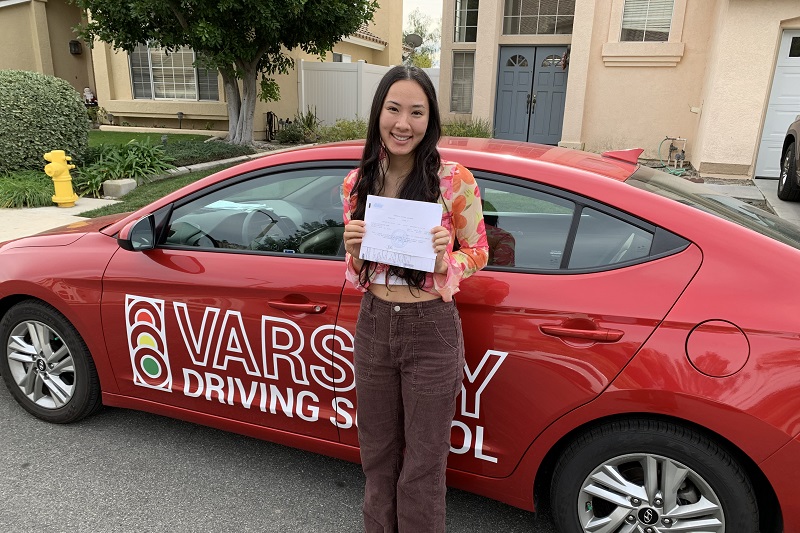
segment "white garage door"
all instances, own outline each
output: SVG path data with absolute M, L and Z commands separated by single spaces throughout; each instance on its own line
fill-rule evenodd
M 788 30 L 783 32 L 782 40 L 762 135 L 758 152 L 755 173 L 757 177 L 773 178 L 777 179 L 779 175 L 780 159 L 780 153 L 787 128 L 800 113 L 800 30 Z

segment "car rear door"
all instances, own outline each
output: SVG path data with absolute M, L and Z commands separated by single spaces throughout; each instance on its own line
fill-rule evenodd
M 341 198 L 340 187 L 348 165 L 316 163 L 275 169 L 232 179 L 219 186 L 193 194 L 160 213 L 162 238 L 156 249 L 144 252 L 118 251 L 105 271 L 102 313 L 106 339 L 121 394 L 199 412 L 335 441 L 338 431 L 331 420 L 333 404 L 332 362 L 326 352 L 325 337 L 334 327 L 343 282 Z
M 490 266 L 463 282 L 456 299 L 462 319 L 466 350 L 465 374 L 452 429 L 449 467 L 492 477 L 505 477 L 512 472 L 528 446 L 545 427 L 564 414 L 596 397 L 628 362 L 666 314 L 700 266 L 700 249 L 679 237 L 636 218 L 577 195 L 512 178 L 474 172 L 481 186 L 490 252 Z M 342 329 L 354 330 L 360 294 L 345 286 L 338 323 Z M 357 431 L 347 414 L 355 403 L 354 390 L 337 392 L 342 410 L 342 441 L 357 444 Z

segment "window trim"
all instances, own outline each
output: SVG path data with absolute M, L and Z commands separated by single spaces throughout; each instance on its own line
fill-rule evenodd
M 685 49 L 685 45 L 682 41 L 682 34 L 686 14 L 687 0 L 674 0 L 673 12 L 669 37 L 666 42 L 624 42 L 620 41 L 625 0 L 612 0 L 611 15 L 607 42 L 603 44 L 602 55 L 605 66 L 626 67 L 675 67 L 682 59 Z

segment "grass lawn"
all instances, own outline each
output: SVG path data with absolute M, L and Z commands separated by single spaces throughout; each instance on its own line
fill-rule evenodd
M 209 169 L 185 174 L 141 185 L 121 198 L 119 203 L 81 213 L 80 216 L 91 218 L 107 215 L 134 211 L 182 187 L 209 175 L 224 169 L 232 165 L 226 165 Z
M 161 143 L 162 133 L 158 132 L 143 133 L 137 132 L 118 132 L 95 130 L 90 130 L 88 141 L 90 147 L 98 146 L 102 144 L 125 144 L 134 139 L 140 142 L 149 141 L 150 144 Z M 168 133 L 167 136 L 167 143 L 178 141 L 183 141 L 196 140 L 203 141 L 211 136 L 210 135 L 198 134 L 178 134 Z

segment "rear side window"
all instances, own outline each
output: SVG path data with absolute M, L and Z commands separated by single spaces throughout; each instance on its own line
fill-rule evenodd
M 519 269 L 529 271 L 548 271 L 554 273 L 572 273 L 602 271 L 638 263 L 678 252 L 690 244 L 685 239 L 630 215 L 577 195 L 509 177 L 484 175 L 477 171 L 476 176 L 481 187 L 489 253 L 488 267 Z

